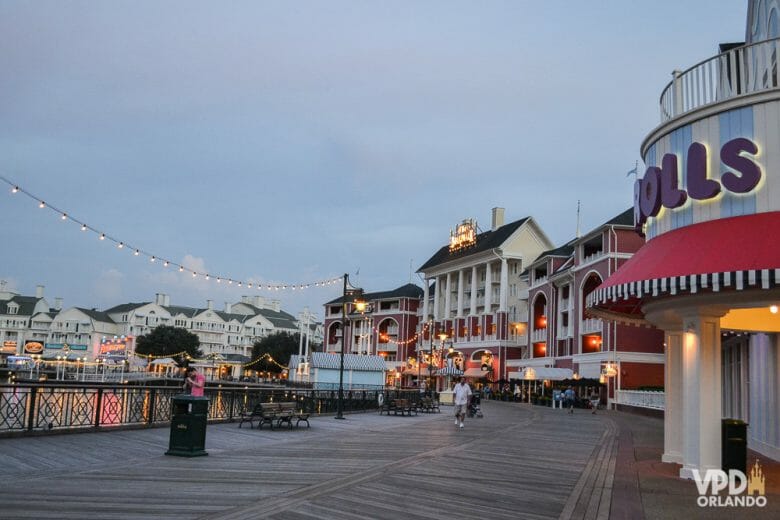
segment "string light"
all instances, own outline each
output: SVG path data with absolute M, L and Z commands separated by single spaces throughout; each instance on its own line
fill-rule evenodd
M 100 240 L 108 240 L 114 242 L 118 249 L 124 249 L 126 242 L 117 240 L 82 221 L 70 216 L 68 212 L 46 203 L 40 198 L 0 175 L 0 179 L 11 187 L 11 193 L 22 193 L 37 202 L 40 208 L 47 208 L 57 213 L 62 221 L 71 221 L 80 226 L 81 231 L 91 231 L 97 234 Z M 342 280 L 342 276 L 310 283 L 286 284 L 257 284 L 214 275 L 219 284 L 224 279 L 228 281 L 228 285 L 234 285 L 241 288 L 245 285 L 249 288 L 257 287 L 258 290 L 276 291 L 283 290 L 301 290 L 313 287 L 325 287 L 337 283 Z M 173 263 L 159 256 L 147 253 L 138 248 L 130 248 L 135 256 L 143 255 L 149 258 L 152 263 L 158 259 L 162 260 L 162 264 L 166 267 L 172 264 L 178 266 L 179 272 L 189 271 L 194 279 L 198 273 L 179 264 Z M 204 280 L 210 280 L 213 276 L 205 273 Z

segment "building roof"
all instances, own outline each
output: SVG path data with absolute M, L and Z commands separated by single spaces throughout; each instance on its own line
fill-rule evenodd
M 29 316 L 33 314 L 35 306 L 41 298 L 16 295 L 7 300 L 0 300 L 0 315 L 4 314 L 8 314 L 8 305 L 12 302 L 20 306 L 16 315 L 25 316 Z
M 383 357 L 376 355 L 366 355 L 348 354 L 344 353 L 344 370 L 369 371 L 375 372 L 378 371 L 384 372 L 386 369 L 386 364 Z M 332 353 L 316 352 L 311 352 L 311 368 L 315 368 L 335 370 L 340 370 L 340 355 Z M 295 370 L 299 362 L 299 355 L 292 355 L 288 364 L 290 370 Z
M 180 314 L 183 314 L 188 317 L 191 318 L 204 310 L 195 308 L 180 306 L 164 306 L 165 309 L 173 316 Z
M 416 272 L 421 272 L 425 270 L 447 262 L 463 258 L 496 248 L 501 247 L 514 232 L 531 218 L 526 216 L 525 218 L 515 221 L 500 227 L 494 231 L 493 230 L 484 232 L 477 235 L 475 245 L 452 252 L 449 251 L 449 245 L 446 245 L 441 248 L 426 262 Z
M 623 226 L 634 227 L 634 212 L 633 208 L 630 208 L 603 224 L 604 226 L 613 225 L 618 225 Z
M 98 311 L 94 309 L 88 309 L 76 307 L 76 309 L 80 311 L 88 316 L 92 319 L 102 322 L 109 323 L 115 323 L 113 319 L 104 311 Z
M 111 314 L 112 313 L 118 313 L 127 312 L 151 303 L 152 302 L 142 302 L 138 303 L 128 303 L 117 305 L 111 308 L 105 310 L 104 312 Z
M 385 291 L 365 293 L 361 297 L 367 301 L 373 301 L 385 299 L 405 298 L 418 299 L 422 298 L 424 293 L 423 289 L 414 284 L 410 283 L 389 291 Z M 339 297 L 326 303 L 325 305 L 339 303 L 343 302 L 343 296 Z

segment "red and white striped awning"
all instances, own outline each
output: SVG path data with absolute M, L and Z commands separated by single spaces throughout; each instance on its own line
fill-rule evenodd
M 754 289 L 770 289 L 780 286 L 780 241 L 773 237 L 780 227 L 780 211 L 719 219 L 688 226 L 665 233 L 649 241 L 629 260 L 589 295 L 587 301 L 588 313 L 597 317 L 631 323 L 644 323 L 641 305 L 655 298 L 704 292 L 721 292 Z

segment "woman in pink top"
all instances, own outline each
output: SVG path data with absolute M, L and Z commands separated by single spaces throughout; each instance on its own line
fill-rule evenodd
M 204 396 L 205 376 L 197 371 L 196 367 L 189 367 L 187 370 L 187 377 L 184 386 L 185 390 L 189 389 L 192 396 Z

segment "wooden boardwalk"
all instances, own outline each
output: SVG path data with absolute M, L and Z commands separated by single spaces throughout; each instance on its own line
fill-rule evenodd
M 441 414 L 421 414 L 415 417 L 380 416 L 376 413 L 349 415 L 341 422 L 329 416 L 311 418 L 311 429 L 278 430 L 238 428 L 236 424 L 209 425 L 207 436 L 208 457 L 186 458 L 164 456 L 168 442 L 168 428 L 22 438 L 0 439 L 0 465 L 5 480 L 0 489 L 0 517 L 4 519 L 31 518 L 81 519 L 366 519 L 489 519 L 609 518 L 618 430 L 608 417 L 580 412 L 572 416 L 560 410 L 510 403 L 483 402 L 485 418 L 467 420 L 465 429 L 456 429 L 450 408 L 444 407 Z

